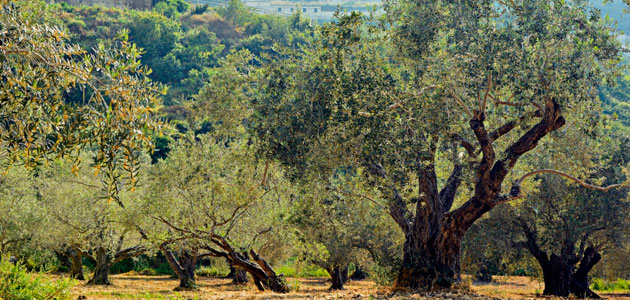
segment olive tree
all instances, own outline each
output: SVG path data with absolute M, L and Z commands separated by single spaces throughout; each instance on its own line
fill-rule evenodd
M 5 172 L 5 176 L 0 176 L 0 211 L 3 215 L 0 219 L 0 257 L 11 255 L 19 257 L 23 254 L 21 250 L 27 247 L 35 247 L 33 240 L 36 235 L 32 228 L 40 228 L 41 224 L 42 214 L 37 208 L 37 204 L 34 200 L 36 195 L 32 188 L 31 175 L 29 171 L 23 168 L 11 168 Z
M 287 292 L 288 288 L 283 280 L 254 249 L 264 239 L 260 236 L 273 234 L 274 224 L 266 217 L 282 211 L 279 193 L 277 185 L 281 183 L 280 173 L 274 168 L 256 160 L 246 139 L 232 137 L 223 139 L 211 134 L 207 134 L 175 146 L 166 159 L 159 162 L 151 172 L 152 184 L 147 200 L 154 211 L 153 218 L 166 225 L 162 230 L 154 233 L 155 239 L 180 280 L 180 289 L 195 288 L 194 268 L 196 259 L 205 256 L 225 258 L 230 265 L 243 269 L 251 274 L 258 288 L 262 290 L 267 289 L 277 292 Z M 184 264 L 182 255 L 179 261 L 169 246 L 173 241 L 184 240 L 192 261 Z
M 287 221 L 297 236 L 296 240 L 301 241 L 298 248 L 305 260 L 323 268 L 330 274 L 332 283 L 329 290 L 341 290 L 350 278 L 348 271 L 350 263 L 354 263 L 359 273 L 364 271 L 367 266 L 361 266 L 360 262 L 364 262 L 371 256 L 373 263 L 380 263 L 381 246 L 396 244 L 396 233 L 390 230 L 394 225 L 389 218 L 383 218 L 382 212 L 386 207 L 368 195 L 373 194 L 368 187 L 362 186 L 361 175 L 349 168 L 340 170 L 330 178 L 322 178 L 317 175 L 312 175 L 307 182 L 302 183 L 292 198 Z
M 512 221 L 506 224 L 513 224 L 505 229 L 504 236 L 516 246 L 526 249 L 537 261 L 541 267 L 545 284 L 544 294 L 566 297 L 572 294 L 578 297 L 599 298 L 589 287 L 589 273 L 601 259 L 602 255 L 614 249 L 623 247 L 628 229 L 627 216 L 630 210 L 628 189 L 618 189 L 610 191 L 591 190 L 584 187 L 580 179 L 576 185 L 559 177 L 546 174 L 539 176 L 540 182 L 536 191 L 527 195 L 524 201 L 517 203 L 503 214 L 503 219 Z M 587 176 L 604 184 L 615 184 L 627 176 L 627 168 L 630 162 L 628 155 L 629 138 L 620 134 L 612 134 L 612 140 L 596 143 L 574 142 L 583 146 L 581 155 L 570 155 L 578 162 L 585 153 L 600 152 L 598 159 L 591 159 L 586 172 Z M 541 167 L 552 167 L 558 164 L 558 153 L 549 155 L 555 159 L 537 161 L 534 165 Z
M 71 274 L 76 277 L 82 277 L 82 258 L 86 257 L 95 263 L 94 273 L 87 284 L 102 285 L 112 284 L 109 278 L 110 267 L 117 262 L 139 255 L 146 251 L 146 243 L 137 228 L 144 225 L 146 217 L 142 214 L 140 196 L 145 192 L 141 189 L 133 191 L 125 189 L 119 193 L 119 201 L 126 207 L 101 200 L 109 195 L 107 176 L 103 174 L 95 176 L 90 168 L 84 167 L 72 174 L 70 170 L 73 166 L 69 162 L 57 161 L 40 170 L 38 177 L 32 181 L 38 196 L 38 205 L 46 217 L 40 228 L 33 228 L 32 232 L 39 232 L 39 238 L 52 249 L 62 249 L 70 258 L 72 263 Z
M 344 164 L 363 169 L 366 179 L 379 188 L 391 215 L 404 235 L 403 260 L 395 284 L 397 288 L 428 289 L 450 286 L 459 279 L 459 256 L 462 237 L 473 223 L 496 206 L 522 197 L 521 186 L 525 179 L 542 171 L 526 173 L 509 187 L 504 184 L 505 179 L 518 176 L 519 159 L 536 148 L 540 141 L 569 122 L 588 122 L 597 112 L 597 87 L 613 80 L 620 72 L 621 46 L 607 24 L 582 1 L 398 1 L 387 5 L 392 30 L 380 32 L 354 15 L 340 18 L 336 24 L 324 26 L 313 49 L 296 53 L 291 51 L 268 67 L 257 102 L 256 125 L 262 153 L 291 167 L 296 177 L 305 172 L 331 172 Z
M 547 140 L 539 146 L 540 154 L 525 157 L 524 161 L 537 168 L 554 169 L 561 165 L 580 175 L 575 178 L 566 178 L 539 172 L 530 183 L 531 187 L 521 200 L 499 206 L 478 223 L 475 231 L 468 235 L 468 243 L 475 243 L 474 236 L 486 238 L 481 243 L 491 245 L 494 259 L 509 258 L 526 252 L 539 264 L 545 286 L 543 294 L 564 297 L 571 295 L 582 298 L 599 298 L 589 287 L 589 274 L 601 258 L 623 248 L 629 228 L 627 221 L 630 208 L 627 189 L 607 190 L 584 183 L 586 178 L 593 182 L 613 185 L 627 177 L 628 165 L 628 136 L 605 127 L 595 138 L 586 138 L 576 133 L 584 130 L 575 124 L 561 132 L 562 138 Z M 475 246 L 468 245 L 468 252 L 474 251 Z
M 251 274 L 257 287 L 262 290 L 267 289 L 277 292 L 288 292 L 287 284 L 254 249 L 269 247 L 266 237 L 278 233 L 277 215 L 283 211 L 281 204 L 287 196 L 279 191 L 285 189 L 282 172 L 272 165 L 256 158 L 246 130 L 248 117 L 252 109 L 248 102 L 250 69 L 247 63 L 253 58 L 246 51 L 229 55 L 218 68 L 209 70 L 210 78 L 192 105 L 193 116 L 189 120 L 190 125 L 196 132 L 203 120 L 209 127 L 209 132 L 181 137 L 167 158 L 157 163 L 152 170 L 151 192 L 147 198 L 147 206 L 152 212 L 153 218 L 164 224 L 161 230 L 152 233 L 160 248 L 180 279 L 180 289 L 195 288 L 194 268 L 196 259 L 203 256 L 211 256 L 225 258 L 231 266 Z M 186 250 L 190 255 L 177 257 L 171 248 L 175 245 L 181 250 Z

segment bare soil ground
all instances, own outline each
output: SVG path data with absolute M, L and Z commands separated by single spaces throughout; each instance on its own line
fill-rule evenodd
M 379 287 L 371 281 L 352 281 L 347 284 L 345 290 L 328 292 L 329 283 L 326 278 L 319 278 L 287 279 L 292 291 L 287 294 L 278 294 L 257 291 L 253 284 L 243 285 L 232 285 L 231 280 L 219 278 L 198 277 L 199 290 L 191 292 L 174 292 L 173 290 L 178 284 L 178 280 L 165 276 L 147 276 L 128 274 L 112 276 L 113 286 L 87 286 L 82 282 L 72 290 L 74 299 L 90 300 L 113 299 L 155 299 L 176 300 L 215 299 L 250 299 L 254 300 L 279 299 L 414 299 L 461 299 L 465 300 L 500 299 L 529 299 L 542 298 L 538 294 L 542 291 L 543 285 L 538 281 L 525 277 L 496 277 L 495 282 L 488 284 L 473 284 L 468 292 L 452 292 L 425 294 L 392 293 L 389 289 Z M 623 299 L 630 300 L 630 293 L 599 293 L 604 298 Z

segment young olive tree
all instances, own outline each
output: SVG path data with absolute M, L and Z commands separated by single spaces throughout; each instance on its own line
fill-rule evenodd
M 380 32 L 354 15 L 341 17 L 337 23 L 324 26 L 314 47 L 303 52 L 289 51 L 284 57 L 267 68 L 257 101 L 256 125 L 262 153 L 291 167 L 296 176 L 308 172 L 334 172 L 340 165 L 361 168 L 371 184 L 379 188 L 391 215 L 405 236 L 404 255 L 395 286 L 406 289 L 432 289 L 450 286 L 459 279 L 459 259 L 461 240 L 472 224 L 497 205 L 523 197 L 520 189 L 524 179 L 536 173 L 528 173 L 507 188 L 504 183 L 508 175 L 514 176 L 520 157 L 535 149 L 540 141 L 569 122 L 587 122 L 597 113 L 597 87 L 613 80 L 620 72 L 621 46 L 607 24 L 582 1 L 403 1 L 387 4 L 388 14 L 392 21 L 391 30 Z M 384 36 L 396 46 L 380 41 Z
M 249 68 L 247 64 L 253 58 L 246 51 L 229 55 L 217 69 L 209 70 L 210 78 L 192 105 L 194 114 L 190 119 L 191 127 L 197 130 L 202 120 L 209 125 L 209 133 L 182 137 L 166 159 L 162 160 L 153 167 L 151 193 L 147 198 L 147 206 L 153 210 L 152 216 L 166 226 L 160 231 L 152 233 L 180 280 L 180 289 L 195 288 L 194 262 L 198 257 L 209 256 L 225 258 L 231 266 L 249 272 L 260 290 L 269 289 L 275 292 L 288 292 L 288 285 L 253 248 L 258 247 L 266 248 L 270 247 L 265 236 L 277 234 L 277 215 L 283 211 L 282 206 L 286 198 L 286 187 L 280 171 L 270 164 L 256 159 L 246 129 L 248 117 L 251 113 L 248 96 Z M 180 243 L 179 248 L 188 251 L 193 259 L 187 263 L 182 263 L 183 256 L 178 260 L 171 248 L 174 243 Z
M 205 256 L 221 257 L 226 259 L 230 265 L 240 268 L 251 274 L 258 288 L 262 290 L 267 289 L 277 292 L 287 292 L 288 288 L 284 281 L 254 249 L 263 239 L 262 235 L 273 235 L 273 220 L 269 220 L 269 216 L 281 211 L 282 196 L 277 190 L 282 181 L 279 171 L 265 163 L 257 162 L 246 139 L 231 137 L 221 138 L 211 134 L 205 134 L 189 141 L 181 141 L 170 153 L 168 157 L 157 164 L 151 173 L 152 180 L 151 191 L 147 197 L 150 206 L 154 208 L 154 218 L 167 226 L 160 232 L 154 233 L 158 243 L 180 280 L 180 289 L 195 288 L 194 268 L 194 260 Z M 182 255 L 179 261 L 169 247 L 170 243 L 185 239 L 188 253 L 194 258 L 193 262 L 187 264 L 182 262 Z
M 356 262 L 367 260 L 369 254 L 378 263 L 380 247 L 387 244 L 394 244 L 396 240 L 395 233 L 391 236 L 379 234 L 381 232 L 388 232 L 392 226 L 391 219 L 381 217 L 385 206 L 365 194 L 371 194 L 368 187 L 361 186 L 360 175 L 349 168 L 344 170 L 340 170 L 332 177 L 327 180 L 316 175 L 311 176 L 307 183 L 303 183 L 293 198 L 291 208 L 287 220 L 290 226 L 295 230 L 298 240 L 302 241 L 301 246 L 305 260 L 323 268 L 330 274 L 332 283 L 330 290 L 342 290 L 343 286 L 349 279 L 348 269 L 350 263 L 354 263 L 360 273 L 362 266 Z
M 40 239 L 47 241 L 51 249 L 63 249 L 69 255 L 72 263 L 71 275 L 82 278 L 82 258 L 86 257 L 95 263 L 94 273 L 87 284 L 102 285 L 112 284 L 109 278 L 110 267 L 117 262 L 142 254 L 146 250 L 145 241 L 141 236 L 137 228 L 143 226 L 146 218 L 142 213 L 140 197 L 143 191 L 124 190 L 119 193 L 119 200 L 125 207 L 102 200 L 109 195 L 107 176 L 103 174 L 95 176 L 90 168 L 82 168 L 73 174 L 69 171 L 71 164 L 62 161 L 54 162 L 47 168 L 42 168 L 34 184 L 37 191 L 39 205 L 46 216 L 43 227 L 38 229 L 41 234 Z
M 37 235 L 33 229 L 40 228 L 43 216 L 39 210 L 35 198 L 36 194 L 32 188 L 31 174 L 25 168 L 10 168 L 5 175 L 0 176 L 0 212 L 2 212 L 2 217 L 0 217 L 0 259 L 9 255 L 19 257 L 23 254 L 21 250 L 27 247 L 34 247 L 33 239 Z

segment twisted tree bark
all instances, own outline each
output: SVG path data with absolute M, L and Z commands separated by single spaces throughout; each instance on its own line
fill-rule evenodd
M 596 293 L 590 290 L 588 277 L 588 273 L 601 258 L 597 249 L 591 246 L 584 249 L 583 241 L 577 255 L 574 252 L 573 241 L 566 241 L 560 255 L 553 253 L 550 255 L 541 249 L 537 242 L 537 234 L 525 222 L 521 221 L 521 225 L 526 238 L 526 241 L 520 245 L 525 248 L 536 258 L 542 269 L 545 286 L 542 294 L 552 296 L 567 297 L 572 294 L 579 298 L 601 298 Z M 579 262 L 579 268 L 576 267 Z
M 404 252 L 402 264 L 394 286 L 401 289 L 424 289 L 428 290 L 451 287 L 460 277 L 460 246 L 465 233 L 473 223 L 498 204 L 520 197 L 520 189 L 518 185 L 513 186 L 508 195 L 501 195 L 502 184 L 506 176 L 522 155 L 535 148 L 539 141 L 550 132 L 564 126 L 565 120 L 560 114 L 560 106 L 552 99 L 547 99 L 543 112 L 535 114 L 541 117 L 538 123 L 532 127 L 506 149 L 503 154 L 497 157 L 493 144 L 495 140 L 506 134 L 518 124 L 512 121 L 489 133 L 484 126 L 485 112 L 481 108 L 470 113 L 471 119 L 469 124 L 477 139 L 482 157 L 475 166 L 476 174 L 474 193 L 463 205 L 451 212 L 451 207 L 461 181 L 461 165 L 454 156 L 453 170 L 444 187 L 439 192 L 435 170 L 435 152 L 437 141 L 433 141 L 428 152 L 418 164 L 418 196 L 415 214 L 409 212 L 400 194 L 395 190 L 389 209 L 391 215 L 405 234 Z M 377 166 L 368 170 L 374 175 L 384 177 L 385 173 L 381 167 Z M 469 142 L 464 142 L 468 154 L 473 153 Z
M 166 259 L 180 281 L 179 286 L 174 289 L 176 291 L 196 290 L 198 288 L 196 284 L 195 272 L 198 256 L 197 251 L 183 250 L 179 252 L 179 260 L 172 250 L 171 250 L 163 243 L 160 248 Z
M 110 255 L 106 249 L 102 247 L 96 248 L 96 255 L 94 258 L 95 263 L 95 267 L 94 272 L 92 278 L 88 281 L 87 285 L 111 285 L 111 281 L 109 280 L 109 276 L 110 268 L 112 260 Z
M 332 283 L 330 288 L 328 289 L 331 290 L 342 290 L 344 289 L 344 285 L 348 280 L 348 267 L 346 266 L 340 266 L 336 265 L 331 268 L 327 269 L 328 273 L 330 274 Z

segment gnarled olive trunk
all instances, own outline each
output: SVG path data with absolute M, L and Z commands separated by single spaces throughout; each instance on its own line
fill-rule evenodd
M 63 250 L 59 250 L 55 251 L 57 257 L 60 261 L 63 266 L 67 268 L 70 273 L 70 277 L 74 279 L 81 280 L 85 280 L 83 272 L 82 261 L 82 256 L 83 258 L 82 252 L 71 247 L 68 247 Z
M 334 267 L 327 269 L 328 272 L 331 277 L 332 284 L 329 290 L 342 290 L 344 289 L 344 285 L 348 280 L 348 266 L 341 266 L 335 265 Z
M 283 277 L 276 274 L 276 273 L 267 262 L 254 251 L 250 249 L 250 254 L 252 258 L 259 266 L 242 262 L 234 262 L 239 266 L 251 274 L 254 279 L 255 283 L 259 290 L 268 289 L 275 292 L 284 293 L 289 293 L 289 288 Z
M 70 259 L 67 255 L 65 250 L 54 250 L 55 254 L 61 265 L 62 266 L 67 269 L 70 270 L 71 268 L 71 263 Z
M 196 252 L 187 250 L 180 251 L 178 259 L 173 252 L 165 245 L 161 245 L 160 249 L 163 253 L 167 261 L 175 273 L 180 282 L 178 287 L 175 288 L 175 291 L 195 290 L 198 288 L 196 284 L 195 271 L 198 256 Z
M 415 213 L 411 213 L 408 208 L 409 201 L 405 201 L 396 189 L 392 188 L 393 196 L 389 204 L 389 213 L 405 234 L 405 241 L 402 265 L 395 283 L 395 288 L 418 290 L 416 289 L 430 290 L 450 287 L 460 279 L 460 247 L 463 236 L 473 223 L 497 205 L 521 196 L 519 182 L 515 183 L 507 194 L 502 194 L 502 182 L 521 156 L 535 148 L 539 141 L 550 132 L 563 126 L 565 121 L 555 100 L 548 98 L 545 107 L 530 115 L 541 118 L 537 124 L 532 127 L 500 154 L 495 153 L 493 142 L 512 130 L 519 122 L 511 121 L 490 132 L 485 129 L 485 114 L 483 110 L 474 110 L 469 124 L 478 142 L 478 147 L 458 136 L 452 137 L 453 144 L 453 171 L 440 191 L 438 187 L 438 182 L 435 170 L 437 145 L 437 141 L 430 141 L 426 151 L 418 159 L 416 172 L 418 192 L 415 202 Z M 457 209 L 451 210 L 462 177 L 463 165 L 458 158 L 457 142 L 465 149 L 471 158 L 476 159 L 475 170 L 474 194 Z M 379 163 L 370 163 L 367 168 L 370 174 L 380 177 L 387 177 L 386 171 Z M 483 154 L 480 161 L 477 153 Z
M 282 275 L 277 275 L 276 273 L 270 265 L 252 249 L 247 253 L 241 253 L 236 251 L 225 238 L 219 235 L 213 233 L 212 238 L 212 242 L 224 251 L 217 250 L 208 246 L 203 248 L 211 252 L 214 257 L 224 257 L 228 262 L 228 263 L 236 268 L 240 268 L 251 275 L 257 288 L 262 291 L 267 290 L 280 293 L 285 293 L 289 292 L 289 288 Z M 252 263 L 249 259 L 250 256 L 256 264 Z
M 94 274 L 87 284 L 90 285 L 111 285 L 109 278 L 110 267 L 114 264 L 126 259 L 142 254 L 145 250 L 145 248 L 141 246 L 136 246 L 122 250 L 118 249 L 116 253 L 112 255 L 112 253 L 103 247 L 96 248 L 94 257 L 86 253 L 82 253 L 95 262 Z M 122 244 L 122 237 L 120 241 Z
M 541 263 L 545 286 L 543 293 L 545 295 L 551 295 L 563 297 L 569 296 L 570 292 L 570 284 L 574 267 L 575 266 L 565 261 L 564 262 L 562 257 L 552 254 L 545 262 Z
M 349 279 L 359 281 L 357 280 L 362 280 L 366 279 L 368 275 L 361 267 L 362 266 L 357 265 L 355 270 L 349 278 Z
M 233 284 L 238 284 L 236 285 L 245 284 L 248 282 L 247 273 L 246 271 L 241 268 L 237 266 L 230 266 L 230 274 L 228 274 L 227 278 L 231 278 Z
M 415 237 L 408 237 L 404 245 L 404 251 L 402 265 L 395 283 L 395 287 L 414 290 L 422 289 L 429 290 L 441 288 L 449 288 L 456 282 L 459 276 L 459 252 L 461 239 L 455 240 L 449 240 L 449 243 L 439 244 L 430 240 L 426 243 L 419 242 Z
M 111 285 L 109 278 L 109 273 L 112 260 L 110 253 L 103 247 L 96 248 L 95 267 L 94 272 L 92 278 L 88 281 L 87 285 Z
M 85 280 L 83 269 L 82 259 L 83 255 L 82 255 L 81 251 L 70 250 L 71 252 L 69 256 L 71 264 L 70 273 L 70 277 L 79 280 Z
M 549 255 L 539 247 L 536 241 L 536 233 L 524 225 L 524 230 L 527 240 L 522 246 L 526 248 L 536 259 L 542 268 L 545 286 L 543 293 L 545 295 L 563 297 L 567 297 L 572 294 L 579 298 L 601 298 L 596 293 L 590 290 L 588 277 L 588 273 L 601 258 L 599 253 L 594 247 L 587 247 L 582 254 L 574 255 L 572 243 L 567 243 L 566 242 L 561 255 L 553 254 Z M 579 267 L 576 267 L 579 261 Z
M 249 281 L 247 277 L 247 272 L 242 268 L 237 265 L 233 264 L 230 259 L 227 256 L 226 259 L 230 267 L 230 270 L 229 274 L 224 278 L 232 279 L 232 284 L 238 285 L 245 284 Z M 242 252 L 244 253 L 241 253 L 243 259 L 248 260 L 249 260 L 249 256 L 247 252 Z
M 597 250 L 592 247 L 588 247 L 585 251 L 581 261 L 580 265 L 573 275 L 572 280 L 570 284 L 570 289 L 573 294 L 580 298 L 601 298 L 597 294 L 590 289 L 588 274 L 597 263 L 601 260 L 601 256 Z
M 572 259 L 552 254 L 548 259 L 538 260 L 542 267 L 545 285 L 543 295 L 566 297 L 573 295 L 578 298 L 599 298 L 601 297 L 591 290 L 589 286 L 588 273 L 597 262 L 601 259 L 601 256 L 594 248 L 590 247 L 585 250 L 579 266 L 576 270 L 576 263 Z

